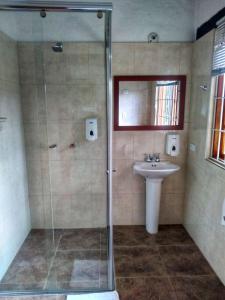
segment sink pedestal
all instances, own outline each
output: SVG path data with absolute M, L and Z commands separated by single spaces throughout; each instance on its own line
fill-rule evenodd
M 156 234 L 158 231 L 159 212 L 160 208 L 161 186 L 163 179 L 181 169 L 179 166 L 165 161 L 160 162 L 136 162 L 133 167 L 134 173 L 145 177 L 146 183 L 146 230 L 151 234 Z
M 163 178 L 148 178 L 147 176 L 146 181 L 146 230 L 151 234 L 155 234 L 158 232 L 159 214 L 160 208 L 161 188 Z

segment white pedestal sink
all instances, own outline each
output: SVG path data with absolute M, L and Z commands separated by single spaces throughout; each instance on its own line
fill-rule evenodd
M 158 232 L 159 214 L 160 207 L 161 189 L 162 182 L 164 178 L 174 173 L 180 169 L 180 167 L 167 161 L 163 161 L 161 162 L 135 162 L 133 167 L 134 173 L 145 177 L 146 181 L 146 230 L 151 234 L 155 234 Z

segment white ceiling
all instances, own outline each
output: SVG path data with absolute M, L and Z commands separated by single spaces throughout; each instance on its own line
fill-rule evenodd
M 193 18 L 194 12 L 194 0 L 113 0 L 113 23 L 112 27 L 113 33 L 113 41 L 134 42 L 147 41 L 147 35 L 153 31 L 159 33 L 159 41 L 190 41 L 194 39 L 194 22 Z M 40 18 L 39 13 L 0 12 L 0 30 L 16 40 L 21 41 L 46 41 L 50 40 L 75 41 L 91 41 L 102 40 L 104 36 L 104 21 L 97 19 L 95 14 L 69 13 L 49 13 L 46 18 Z M 88 2 L 97 2 L 92 0 Z
M 224 7 L 225 7 L 225 0 L 195 0 L 195 29 L 196 29 L 205 22 L 207 21 L 220 10 Z

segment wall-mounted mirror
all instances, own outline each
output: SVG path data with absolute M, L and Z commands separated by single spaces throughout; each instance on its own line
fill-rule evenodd
M 114 130 L 179 130 L 183 129 L 184 117 L 185 96 L 186 80 L 186 76 L 181 75 L 175 76 L 165 75 L 167 76 L 114 76 Z

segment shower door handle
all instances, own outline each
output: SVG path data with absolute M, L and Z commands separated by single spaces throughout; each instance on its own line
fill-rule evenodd
M 116 169 L 113 169 L 112 172 L 115 173 L 116 171 Z M 109 174 L 109 170 L 107 170 L 106 173 Z

